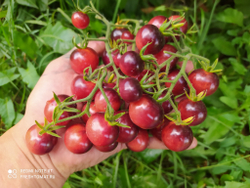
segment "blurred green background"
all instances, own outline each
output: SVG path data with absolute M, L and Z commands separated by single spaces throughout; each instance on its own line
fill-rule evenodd
M 95 7 L 108 19 L 115 22 L 118 16 L 122 18 L 133 18 L 148 21 L 154 16 L 159 15 L 169 16 L 173 14 L 185 14 L 190 27 L 194 24 L 193 30 L 197 30 L 197 33 L 187 35 L 186 44 L 192 49 L 193 53 L 204 56 L 212 61 L 219 57 L 217 68 L 224 69 L 220 74 L 220 85 L 218 91 L 213 95 L 205 98 L 204 101 L 208 109 L 208 116 L 204 123 L 192 128 L 195 136 L 198 140 L 198 145 L 195 149 L 176 153 L 171 151 L 159 150 L 148 150 L 138 153 L 127 151 L 123 151 L 118 154 L 91 168 L 72 174 L 65 184 L 64 188 L 84 187 L 93 188 L 91 187 L 158 188 L 164 187 L 171 188 L 250 188 L 250 154 L 249 150 L 250 144 L 249 128 L 250 114 L 250 73 L 249 69 L 250 55 L 250 0 L 244 0 L 193 0 L 111 0 L 107 1 L 101 0 L 93 0 Z M 49 62 L 70 50 L 73 46 L 71 41 L 73 36 L 76 36 L 82 32 L 72 26 L 70 18 L 75 9 L 71 0 L 53 0 L 6 0 L 0 3 L 0 121 L 0 134 L 2 134 L 21 119 L 24 113 L 27 98 L 42 73 Z M 103 36 L 105 29 L 104 25 L 91 14 L 90 19 L 90 25 L 87 29 L 90 36 L 96 37 Z M 89 4 L 89 0 L 83 0 L 79 2 L 82 8 Z

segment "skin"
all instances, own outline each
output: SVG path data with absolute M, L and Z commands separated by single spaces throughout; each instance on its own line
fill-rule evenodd
M 66 54 L 52 61 L 47 67 L 29 97 L 27 103 L 24 117 L 19 122 L 0 137 L 0 161 L 1 159 L 0 168 L 0 187 L 54 187 L 52 188 L 62 187 L 69 176 L 74 172 L 96 165 L 110 156 L 126 148 L 126 145 L 119 143 L 115 150 L 105 153 L 98 151 L 94 146 L 86 154 L 74 154 L 68 151 L 64 143 L 64 134 L 65 130 L 60 130 L 61 139 L 58 139 L 58 142 L 50 153 L 40 156 L 32 154 L 28 149 L 25 142 L 25 135 L 27 130 L 34 124 L 35 120 L 42 123 L 44 120 L 44 108 L 47 100 L 51 99 L 53 97 L 53 93 L 60 94 L 72 95 L 70 87 L 71 82 L 77 74 L 71 69 L 69 57 L 72 50 Z M 56 177 L 53 179 L 38 179 L 32 178 L 30 179 L 20 178 L 20 175 L 38 175 L 38 173 L 20 173 L 22 169 L 52 169 L 52 173 L 49 173 Z M 165 145 L 156 138 L 150 138 L 148 148 L 157 149 L 167 149 Z M 105 47 L 103 42 L 90 42 L 88 46 L 92 48 L 97 52 L 99 56 L 103 53 Z M 8 169 L 17 169 L 17 179 L 8 178 Z M 193 142 L 189 149 L 196 147 L 197 143 L 197 139 L 193 139 Z M 78 110 L 82 109 L 82 105 L 78 105 Z

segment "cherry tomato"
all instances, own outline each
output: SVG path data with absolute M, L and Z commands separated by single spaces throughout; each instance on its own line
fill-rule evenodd
M 84 125 L 85 124 L 74 124 L 67 129 L 64 136 L 64 142 L 67 149 L 73 153 L 77 154 L 81 154 L 85 153 L 90 150 L 93 145 L 89 139 L 86 134 L 86 129 Z
M 165 41 L 164 37 L 160 31 L 156 26 L 148 24 L 140 28 L 136 36 L 136 45 L 139 50 L 141 50 L 147 43 L 151 43 L 146 49 L 144 54 L 155 54 L 159 52 L 163 47 L 165 43 Z
M 193 140 L 193 133 L 190 127 L 189 126 L 177 125 L 173 122 L 169 122 L 162 130 L 162 140 L 163 142 L 168 148 L 169 149 L 176 152 L 186 150 L 191 144 Z
M 58 105 L 55 100 L 54 97 L 52 98 L 46 102 L 46 104 L 44 110 L 44 115 L 47 120 L 49 121 L 47 122 L 52 122 L 53 120 L 53 114 L 54 110 Z M 64 111 L 62 115 L 59 118 L 59 120 L 61 120 L 73 115 L 75 114 L 73 113 L 72 113 Z M 67 95 L 57 95 L 58 98 L 60 102 L 63 102 L 66 98 L 70 97 Z M 71 121 L 69 120 L 55 124 L 58 125 L 66 125 Z M 67 106 L 71 108 L 75 108 L 77 107 L 76 104 L 72 104 L 72 105 Z M 72 98 L 70 101 L 74 101 Z
M 98 150 L 102 152 L 108 152 L 112 151 L 117 147 L 118 143 L 119 142 L 115 142 L 111 144 L 106 146 L 95 146 L 97 150 Z
M 188 87 L 186 82 L 184 78 L 182 77 L 184 76 L 181 76 L 174 87 L 172 91 L 173 95 L 177 96 L 178 95 L 185 93 L 185 90 L 188 91 Z M 174 80 L 179 73 L 179 70 L 176 69 L 169 73 L 167 77 L 170 79 L 168 80 Z M 168 82 L 165 82 L 166 87 L 170 88 L 168 87 L 170 87 L 172 83 Z
M 110 83 L 103 83 L 102 86 L 104 88 L 112 88 L 113 89 L 116 85 L 116 83 L 114 82 Z
M 123 54 L 120 60 L 119 66 L 121 70 L 125 75 L 130 76 L 137 76 L 143 71 L 144 67 L 144 63 L 140 57 L 140 55 L 134 51 L 128 51 L 124 54 Z
M 123 28 L 115 28 L 111 33 L 111 40 L 114 41 L 112 40 L 117 41 L 119 39 L 121 39 L 122 33 L 125 31 L 129 31 L 127 29 Z
M 151 134 L 159 140 L 162 141 L 162 136 L 161 138 L 162 130 L 170 121 L 166 118 L 164 117 L 163 121 L 158 125 L 157 126 L 157 127 L 150 130 Z
M 217 74 L 215 73 L 208 72 L 203 69 L 197 69 L 193 71 L 192 71 L 190 75 L 188 77 L 193 86 L 196 91 L 196 94 L 198 94 L 203 91 L 206 91 L 206 96 L 212 95 L 217 89 L 219 85 L 219 78 Z
M 167 19 L 174 21 L 174 20 L 178 20 L 179 23 L 184 23 L 184 25 L 180 27 L 180 31 L 185 34 L 187 32 L 188 28 L 188 24 L 185 18 L 181 18 L 181 16 L 177 15 L 173 15 L 171 16 Z
M 133 40 L 134 38 L 134 36 L 130 31 L 126 30 L 124 31 L 123 32 L 121 36 L 121 39 L 129 40 Z M 124 43 L 129 44 L 131 44 L 131 42 L 125 42 L 124 40 Z
M 79 11 L 73 13 L 71 18 L 72 22 L 72 23 L 76 28 L 81 29 L 86 29 L 84 28 L 88 27 L 90 21 L 88 15 Z
M 115 50 L 111 52 L 111 55 L 115 64 L 118 69 L 119 67 L 119 62 L 122 56 L 119 52 L 118 50 Z M 106 65 L 110 63 L 110 59 L 109 58 L 106 49 L 103 53 L 102 58 L 104 64 Z M 112 71 L 113 69 L 112 67 L 108 67 L 110 68 L 108 69 Z
M 88 97 L 90 93 L 91 93 L 95 86 L 95 83 L 88 81 L 87 81 L 83 79 L 83 75 L 79 75 L 75 77 L 72 82 L 71 87 L 72 95 L 73 93 L 74 97 L 76 100 L 81 99 Z
M 39 135 L 39 132 L 42 130 L 35 124 L 34 124 L 27 130 L 25 138 L 27 147 L 28 147 L 29 151 L 33 153 L 33 154 L 40 155 L 46 154 L 50 152 L 56 144 L 57 142 L 57 137 L 55 137 L 49 134 L 45 133 L 41 135 Z M 42 123 L 41 125 L 43 125 Z
M 131 141 L 135 138 L 138 133 L 139 128 L 132 122 L 129 116 L 129 114 L 127 111 L 124 115 L 117 119 L 118 122 L 125 125 L 129 126 L 130 128 L 123 127 L 119 126 L 119 136 L 116 142 L 127 143 Z M 120 113 L 123 111 L 119 111 L 121 112 L 117 112 L 114 114 Z
M 99 59 L 98 54 L 91 48 L 87 47 L 83 49 L 76 49 L 71 53 L 70 58 L 70 64 L 72 68 L 76 73 L 81 74 L 84 72 L 82 71 L 88 67 L 91 67 L 93 72 L 96 69 L 99 63 Z
M 135 152 L 140 152 L 146 149 L 149 143 L 149 138 L 147 130 L 141 129 L 139 129 L 137 136 L 130 142 L 126 144 L 128 148 L 129 149 Z
M 158 64 L 160 65 L 170 58 L 172 55 L 165 53 L 164 52 L 164 51 L 168 51 L 174 53 L 178 52 L 177 51 L 177 49 L 173 46 L 169 44 L 165 44 L 161 51 L 153 56 L 155 57 Z M 176 56 L 170 63 L 169 71 L 170 70 L 172 70 L 175 66 L 178 60 L 178 59 Z M 161 71 L 164 72 L 166 71 L 166 66 L 165 66 L 161 68 Z
M 154 75 L 154 74 L 155 73 L 150 70 L 144 69 L 139 75 L 134 77 L 135 78 L 139 81 L 141 81 L 143 77 L 147 74 L 147 77 L 150 77 Z M 147 82 L 147 79 L 146 80 Z
M 104 117 L 104 113 L 95 113 L 97 114 L 93 114 L 88 120 L 86 124 L 86 132 L 88 137 L 92 143 L 96 146 L 106 146 L 116 142 L 117 139 L 119 135 L 119 128 L 116 126 L 112 126 L 106 121 Z
M 131 103 L 129 102 L 133 102 L 139 99 L 142 95 L 143 91 L 139 82 L 137 79 L 130 77 L 124 79 L 119 81 L 119 90 L 121 98 L 126 102 Z
M 119 110 L 120 107 L 122 102 L 117 92 L 113 89 L 109 88 L 105 88 L 104 91 L 110 103 L 112 108 L 116 111 Z M 107 107 L 107 103 L 101 91 L 98 91 L 96 95 L 94 100 L 95 102 L 96 109 L 100 112 L 105 112 L 105 111 Z
M 169 100 L 167 100 L 163 102 L 162 105 L 164 112 L 164 114 L 166 114 L 170 113 L 173 109 L 172 105 L 170 104 Z M 167 93 L 166 89 L 164 92 L 163 90 L 163 92 L 159 97 L 158 99 L 162 99 Z M 171 98 L 173 102 L 174 100 L 173 95 Z
M 155 25 L 157 28 L 161 28 L 160 27 L 166 19 L 169 19 L 164 16 L 158 15 L 160 16 L 156 16 L 151 19 L 148 23 L 149 24 Z M 166 44 L 169 40 L 169 37 L 165 36 L 164 35 L 165 41 Z
M 148 78 L 154 75 L 154 72 L 153 72 L 149 70 L 145 69 L 137 76 L 133 78 L 135 78 L 139 81 L 141 81 L 141 80 L 145 75 L 146 73 Z M 151 85 L 153 86 L 151 87 L 145 89 L 150 92 L 154 92 L 155 90 L 154 91 L 154 86 L 153 85 L 155 84 L 155 83 L 151 81 L 152 82 L 147 83 L 147 85 Z M 147 79 L 142 83 L 144 84 L 149 80 Z
M 164 16 L 159 15 L 154 17 L 147 23 L 150 24 L 154 25 L 158 28 L 160 28 L 160 27 L 167 18 Z
M 178 110 L 180 111 L 182 120 L 186 119 L 190 117 L 194 117 L 194 118 L 191 124 L 188 125 L 192 126 L 197 125 L 203 122 L 206 118 L 207 114 L 207 110 L 205 104 L 201 101 L 199 101 L 195 102 L 187 98 L 180 101 L 178 105 Z
M 150 129 L 154 128 L 162 121 L 164 116 L 164 112 L 162 106 L 158 103 L 151 97 L 147 95 L 143 95 L 140 99 L 134 102 L 131 102 L 129 108 L 129 115 L 133 123 L 143 129 Z
M 92 115 L 98 112 L 98 111 L 95 106 L 95 103 L 93 102 L 92 101 L 89 108 L 89 112 L 91 116 Z M 82 116 L 82 120 L 86 123 L 89 118 L 87 114 L 85 114 Z M 83 106 L 82 111 L 84 111 L 86 109 L 87 103 Z

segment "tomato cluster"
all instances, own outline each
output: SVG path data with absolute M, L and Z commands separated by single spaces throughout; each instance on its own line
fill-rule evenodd
M 207 113 L 206 106 L 201 100 L 196 97 L 189 97 L 189 93 L 191 89 L 195 90 L 197 95 L 202 92 L 207 96 L 213 94 L 219 86 L 219 80 L 217 74 L 201 69 L 197 69 L 186 75 L 191 83 L 193 88 L 190 87 L 183 75 L 179 76 L 182 71 L 176 67 L 179 57 L 171 55 L 165 52 L 170 52 L 174 54 L 178 52 L 171 37 L 163 35 L 161 30 L 159 29 L 164 22 L 178 20 L 178 24 L 182 23 L 178 29 L 174 28 L 174 32 L 186 34 L 188 27 L 187 22 L 184 18 L 174 15 L 168 18 L 161 16 L 157 16 L 153 18 L 145 25 L 133 34 L 126 27 L 122 28 L 115 28 L 108 37 L 118 45 L 124 45 L 131 46 L 134 39 L 137 49 L 123 51 L 118 48 L 110 49 L 106 49 L 102 56 L 103 63 L 107 67 L 106 71 L 111 74 L 114 73 L 114 69 L 118 69 L 119 75 L 114 76 L 114 79 L 104 79 L 101 87 L 97 84 L 100 77 L 92 79 L 87 79 L 85 75 L 98 69 L 99 59 L 98 54 L 92 49 L 88 47 L 81 49 L 75 49 L 70 56 L 70 64 L 73 70 L 78 74 L 72 82 L 71 89 L 74 100 L 70 97 L 62 94 L 58 95 L 47 102 L 44 111 L 45 118 L 52 123 L 55 119 L 62 120 L 78 114 L 72 109 L 76 109 L 76 101 L 88 98 L 92 93 L 93 97 L 83 104 L 82 112 L 89 111 L 81 116 L 81 122 L 73 123 L 68 120 L 53 124 L 53 126 L 63 125 L 67 127 L 64 137 L 64 143 L 68 150 L 74 153 L 79 154 L 89 151 L 93 145 L 98 151 L 107 152 L 114 150 L 119 143 L 125 143 L 130 150 L 137 152 L 142 151 L 148 147 L 150 135 L 154 136 L 165 144 L 170 150 L 177 151 L 182 151 L 186 149 L 191 145 L 193 138 L 193 134 L 190 126 L 194 126 L 201 123 L 205 120 Z M 27 145 L 31 152 L 39 155 L 47 153 L 51 151 L 57 142 L 57 138 L 47 133 L 40 135 L 39 133 L 42 129 L 34 124 L 27 132 L 26 137 Z M 73 25 L 80 29 L 86 28 L 89 22 L 89 18 L 85 13 L 77 12 L 72 15 L 72 21 Z M 180 113 L 181 122 L 168 119 L 173 113 L 178 113 L 173 110 L 173 105 L 177 105 L 176 108 Z M 142 57 L 150 54 L 158 65 L 150 63 Z M 70 102 L 70 105 L 64 106 L 64 111 L 56 113 L 55 111 L 65 102 Z M 155 74 L 157 65 L 158 67 L 171 58 L 167 65 L 161 66 L 159 74 Z M 177 41 L 180 40 L 180 34 L 174 36 Z M 158 80 L 158 85 L 162 90 L 157 89 L 157 78 Z M 184 121 L 191 118 L 189 124 Z M 110 112 L 110 107 L 113 109 L 114 113 Z M 143 51 L 143 56 L 138 52 Z M 96 91 L 93 96 L 93 90 Z M 168 90 L 171 90 L 170 95 Z

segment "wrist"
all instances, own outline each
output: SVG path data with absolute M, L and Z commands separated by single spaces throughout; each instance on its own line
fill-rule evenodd
M 0 176 L 0 187 L 58 187 L 62 187 L 68 176 L 59 172 L 53 163 L 50 156 L 48 154 L 40 156 L 31 153 L 26 146 L 25 139 L 25 133 L 29 127 L 25 126 L 30 122 L 23 118 L 18 124 L 13 127 L 0 137 L 0 142 L 1 160 L 0 167 L 1 171 Z

